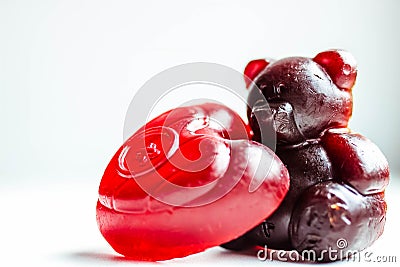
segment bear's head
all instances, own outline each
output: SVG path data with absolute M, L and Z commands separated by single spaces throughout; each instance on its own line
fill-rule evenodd
M 289 144 L 297 144 L 310 139 L 318 138 L 325 129 L 346 127 L 352 112 L 352 95 L 351 90 L 355 82 L 357 71 L 356 61 L 350 53 L 342 50 L 330 50 L 318 54 L 315 58 L 295 57 L 285 58 L 277 61 L 269 60 L 253 60 L 246 66 L 245 73 L 246 83 L 250 90 L 248 98 L 248 116 L 250 124 L 254 132 L 254 139 L 260 142 L 260 127 L 271 127 L 276 134 L 278 145 Z

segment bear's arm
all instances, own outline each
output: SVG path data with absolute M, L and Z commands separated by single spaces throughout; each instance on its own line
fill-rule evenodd
M 389 168 L 387 160 L 378 147 L 368 139 L 360 134 L 349 132 L 342 132 L 330 130 L 323 135 L 321 140 L 326 151 L 332 163 L 335 178 L 340 179 L 346 183 L 349 184 L 362 194 L 367 195 L 384 191 L 389 181 Z

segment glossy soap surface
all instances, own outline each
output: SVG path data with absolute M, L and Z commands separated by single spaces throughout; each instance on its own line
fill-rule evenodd
M 291 181 L 289 191 L 279 208 L 261 224 L 239 238 L 222 246 L 237 250 L 259 245 L 274 249 L 295 249 L 299 252 L 313 250 L 316 256 L 311 260 L 330 261 L 339 259 L 330 258 L 323 252 L 330 248 L 342 251 L 345 258 L 348 251 L 360 251 L 368 247 L 382 234 L 386 219 L 386 203 L 384 197 L 384 191 L 389 181 L 389 169 L 387 161 L 378 147 L 365 137 L 348 129 L 347 125 L 352 113 L 352 89 L 355 83 L 357 74 L 357 65 L 353 55 L 343 50 L 329 50 L 320 53 L 313 58 L 299 57 L 291 57 L 274 61 L 261 70 L 251 61 L 244 71 L 250 73 L 256 72 L 248 97 L 248 118 L 254 133 L 253 140 L 262 141 L 260 134 L 262 128 L 273 128 L 276 133 L 277 141 L 276 153 L 288 169 Z M 343 239 L 348 243 L 345 247 L 338 247 L 337 242 Z M 260 92 L 265 99 L 263 103 L 260 99 Z M 264 109 L 271 109 L 267 113 Z
M 234 239 L 258 224 L 276 209 L 284 197 L 289 187 L 289 180 L 286 168 L 273 152 L 265 146 L 248 140 L 251 135 L 247 126 L 235 112 L 219 104 L 207 103 L 201 105 L 177 108 L 161 115 L 150 122 L 126 141 L 113 157 L 105 171 L 99 189 L 99 200 L 97 204 L 97 220 L 101 233 L 112 247 L 118 252 L 132 259 L 154 261 L 186 256 Z

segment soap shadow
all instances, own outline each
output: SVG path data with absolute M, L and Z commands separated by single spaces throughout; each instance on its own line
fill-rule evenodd
M 127 262 L 146 265 L 146 264 L 150 265 L 159 264 L 159 262 L 150 262 L 133 260 L 126 257 L 112 254 L 95 252 L 85 251 L 81 251 L 83 252 L 74 252 L 63 255 L 64 258 L 69 260 L 76 261 L 96 262 Z
M 336 264 L 340 264 L 341 261 L 329 262 L 318 262 L 318 263 L 297 257 L 293 254 L 289 256 L 288 252 L 284 252 L 278 256 L 278 251 L 269 249 L 268 248 L 265 255 L 265 249 L 262 249 L 263 253 L 259 253 L 260 249 L 248 249 L 250 250 L 239 251 L 221 250 L 209 257 L 199 259 L 193 258 L 189 261 L 196 262 L 202 261 L 204 263 L 224 260 L 233 261 L 243 259 L 243 257 L 250 258 L 253 260 L 257 261 L 282 263 L 283 264 L 287 263 L 301 265 L 315 264 L 320 266 L 325 265 L 333 266 Z M 88 251 L 83 251 L 81 252 L 74 252 L 62 255 L 65 260 L 78 262 L 97 263 L 113 263 L 117 262 L 120 263 L 124 262 L 129 263 L 133 263 L 143 265 L 150 265 L 154 266 L 156 264 L 162 266 L 163 262 L 155 262 L 139 261 L 127 258 L 126 257 L 109 253 L 94 252 Z M 175 264 L 180 264 L 178 260 Z M 180 263 L 188 263 L 184 261 Z
M 240 257 L 244 257 L 253 258 L 257 259 L 257 251 L 253 249 L 242 250 L 238 251 L 234 251 L 226 249 L 225 249 L 218 252 L 219 257 L 225 258 Z

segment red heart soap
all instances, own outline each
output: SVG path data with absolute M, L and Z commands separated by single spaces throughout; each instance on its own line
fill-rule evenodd
M 179 108 L 166 112 L 148 123 L 129 138 L 116 153 L 107 167 L 100 184 L 97 208 L 97 222 L 102 235 L 117 252 L 132 259 L 154 261 L 186 256 L 229 241 L 238 237 L 261 222 L 278 207 L 288 190 L 289 178 L 286 168 L 275 154 L 263 145 L 249 140 L 251 133 L 238 114 L 223 105 L 212 103 Z

